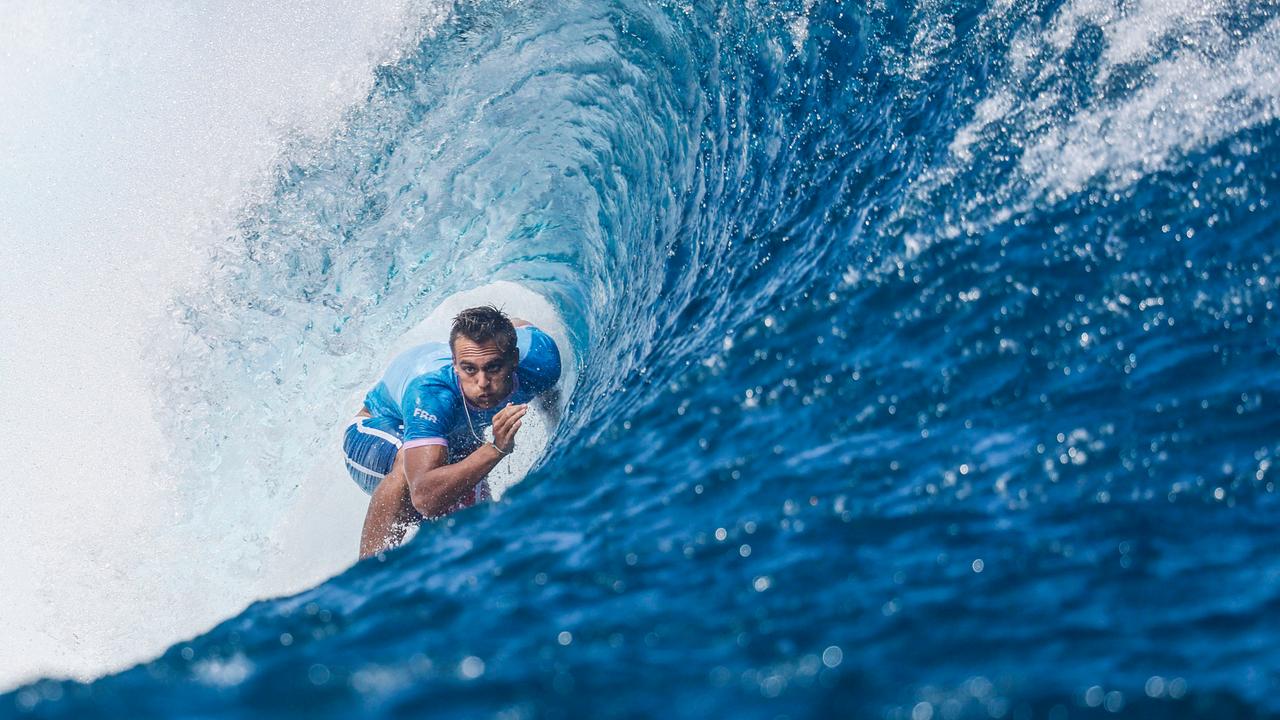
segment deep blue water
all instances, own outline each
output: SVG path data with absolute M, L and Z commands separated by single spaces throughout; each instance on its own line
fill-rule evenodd
M 373 92 L 330 139 L 298 143 L 277 166 L 273 193 L 243 208 L 238 233 L 211 259 L 209 287 L 174 300 L 183 366 L 171 389 L 208 412 L 184 421 L 188 438 L 253 405 L 295 410 L 271 430 L 300 448 L 328 447 L 342 400 L 369 378 L 344 372 L 376 355 L 444 295 L 493 279 L 517 280 L 551 297 L 569 323 L 581 372 L 570 411 L 538 469 L 501 501 L 426 528 L 409 544 L 294 597 L 261 602 L 151 662 L 89 684 L 43 681 L 0 697 L 0 715 L 49 717 L 442 716 L 554 717 L 1229 718 L 1280 714 L 1280 546 L 1274 463 L 1280 447 L 1280 210 L 1280 8 L 1272 3 L 1146 4 L 1126 1 L 839 3 L 496 2 L 460 3 L 444 24 L 379 73 Z M 236 374 L 261 379 L 253 393 L 232 391 Z

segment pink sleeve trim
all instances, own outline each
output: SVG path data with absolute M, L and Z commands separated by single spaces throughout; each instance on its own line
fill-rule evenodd
M 443 438 L 433 437 L 431 438 L 423 438 L 406 441 L 402 444 L 401 449 L 410 449 L 418 447 L 433 445 L 448 446 L 447 440 Z

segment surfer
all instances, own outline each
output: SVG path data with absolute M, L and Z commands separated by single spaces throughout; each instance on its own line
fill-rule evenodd
M 394 358 L 376 386 L 367 393 L 362 410 L 346 428 L 344 443 L 347 470 L 362 490 L 371 495 L 360 541 L 361 559 L 401 543 L 408 528 L 426 518 L 433 520 L 491 497 L 486 477 L 512 451 L 530 400 L 539 399 L 554 414 L 558 405 L 557 386 L 562 368 L 558 349 L 552 337 L 524 320 L 510 318 L 492 305 L 465 309 L 454 318 L 448 344 L 433 341 L 412 347 Z M 491 424 L 494 438 L 486 441 L 482 433 Z

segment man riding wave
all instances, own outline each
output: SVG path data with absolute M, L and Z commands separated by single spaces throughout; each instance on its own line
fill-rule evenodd
M 371 498 L 360 541 L 361 559 L 401 543 L 408 527 L 426 518 L 434 519 L 490 498 L 487 474 L 512 451 L 530 400 L 540 399 L 553 414 L 557 407 L 561 362 L 557 345 L 548 334 L 519 318 L 510 318 L 492 305 L 465 309 L 454 320 L 448 343 L 428 342 L 396 355 L 375 387 L 367 393 L 363 409 L 346 429 L 344 443 L 347 471 Z M 493 425 L 493 441 L 483 439 L 484 426 Z

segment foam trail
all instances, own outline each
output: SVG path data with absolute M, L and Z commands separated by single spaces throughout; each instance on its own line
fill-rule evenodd
M 0 465 L 6 469 L 5 501 L 0 507 L 0 543 L 5 550 L 6 581 L 0 587 L 0 626 L 7 628 L 0 656 L 0 689 L 38 675 L 93 676 L 139 660 L 255 600 L 256 586 L 243 577 L 203 575 L 201 550 L 173 520 L 184 512 L 178 478 L 166 464 L 163 430 L 154 419 L 148 374 L 140 358 L 149 333 L 163 313 L 172 286 L 192 274 L 205 246 L 225 230 L 230 208 L 242 205 L 285 138 L 326 134 L 370 87 L 373 67 L 431 24 L 406 18 L 437 15 L 444 10 L 386 0 L 379 2 L 302 3 L 253 9 L 219 2 L 196 9 L 114 4 L 11 5 L 0 28 L 0 169 L 0 261 L 5 272 L 0 294 L 0 393 L 5 399 L 0 415 Z M 247 510 L 243 525 L 222 530 L 247 538 L 265 530 Z M 323 570 L 303 566 L 305 577 L 277 578 L 274 589 L 305 583 Z

